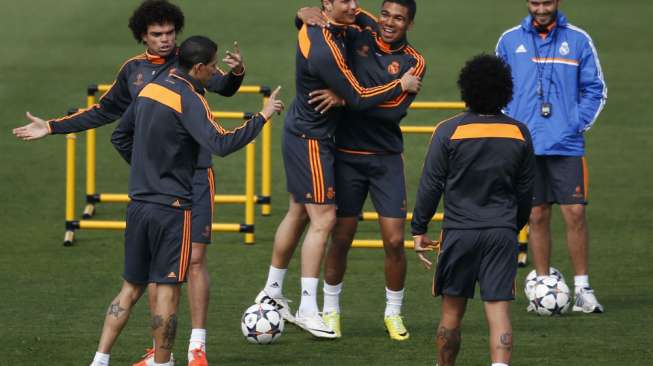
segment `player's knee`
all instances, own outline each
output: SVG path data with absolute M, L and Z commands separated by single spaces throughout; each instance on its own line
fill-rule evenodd
M 401 258 L 405 255 L 404 244 L 404 240 L 403 236 L 399 235 L 394 235 L 384 241 L 384 248 L 386 256 Z
M 328 235 L 332 230 L 335 226 L 336 220 L 335 214 L 326 213 L 323 215 L 319 215 L 316 217 L 312 218 L 310 222 L 311 228 L 314 231 Z
M 546 225 L 550 216 L 550 209 L 545 207 L 533 207 L 529 219 L 529 225 L 534 226 Z

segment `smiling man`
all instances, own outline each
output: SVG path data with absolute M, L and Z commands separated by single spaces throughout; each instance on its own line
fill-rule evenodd
M 379 223 L 385 254 L 385 289 L 386 305 L 384 313 L 384 324 L 391 339 L 401 341 L 409 338 L 409 333 L 404 324 L 401 314 L 407 265 L 404 250 L 404 226 L 406 215 L 406 189 L 402 154 L 403 150 L 403 138 L 399 125 L 416 95 L 405 93 L 395 99 L 372 108 L 361 111 L 345 108 L 341 122 L 336 130 L 336 149 L 335 162 L 337 217 L 325 263 L 324 304 L 322 317 L 341 336 L 340 316 L 340 299 L 347 262 L 348 251 L 351 247 L 366 197 L 369 193 L 379 217 Z M 387 82 L 398 75 L 413 72 L 422 78 L 425 71 L 425 60 L 407 41 L 407 32 L 412 28 L 416 12 L 415 0 L 384 0 L 382 4 L 378 19 L 363 10 L 358 10 L 356 23 L 365 30 L 361 32 L 353 26 L 347 34 L 347 46 L 349 50 L 351 69 L 363 85 L 369 87 Z M 321 111 L 333 105 L 342 105 L 330 91 L 319 90 L 311 93 L 313 102 Z M 336 99 L 333 103 L 325 101 Z M 307 15 L 307 22 L 312 21 Z
M 533 256 L 533 261 L 538 277 L 549 276 L 551 245 L 550 221 L 552 204 L 559 204 L 566 227 L 567 246 L 574 270 L 575 301 L 572 310 L 587 313 L 603 313 L 603 307 L 597 300 L 589 283 L 588 247 L 589 243 L 585 207 L 588 202 L 588 182 L 584 135 L 594 124 L 605 104 L 607 97 L 607 90 L 596 49 L 590 36 L 583 30 L 570 24 L 564 14 L 559 11 L 561 0 L 526 0 L 529 14 L 520 25 L 506 31 L 500 38 L 496 47 L 496 53 L 510 65 L 515 86 L 514 98 L 505 110 L 506 114 L 527 124 L 532 135 L 536 158 L 536 176 L 532 210 L 529 222 L 529 241 Z
M 355 21 L 358 10 L 357 0 L 322 0 L 323 15 L 331 22 L 327 28 L 299 24 L 296 58 L 296 95 L 285 120 L 282 146 L 288 191 L 290 195 L 289 208 L 276 233 L 270 269 L 265 287 L 257 296 L 255 301 L 275 305 L 287 321 L 293 322 L 318 338 L 335 338 L 338 334 L 321 318 L 317 305 L 317 290 L 322 261 L 329 235 L 336 221 L 336 192 L 334 165 L 335 148 L 334 139 L 336 127 L 342 120 L 342 113 L 340 109 L 327 110 L 314 107 L 315 99 L 308 94 L 317 90 L 330 89 L 343 98 L 349 109 L 363 110 L 394 101 L 409 92 L 416 93 L 421 85 L 419 77 L 408 73 L 402 75 L 396 74 L 383 83 L 368 87 L 353 75 L 348 63 L 349 56 L 345 37 L 348 26 Z M 301 257 L 301 301 L 295 318 L 290 314 L 287 301 L 282 294 L 283 281 L 292 255 L 307 224 L 308 230 L 303 241 Z

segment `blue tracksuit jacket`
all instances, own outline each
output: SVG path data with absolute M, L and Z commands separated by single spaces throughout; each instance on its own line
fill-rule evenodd
M 584 156 L 584 140 L 583 133 L 592 127 L 605 104 L 607 97 L 607 90 L 596 49 L 589 35 L 583 30 L 568 23 L 564 14 L 558 12 L 555 26 L 543 39 L 533 26 L 533 20 L 531 16 L 526 17 L 521 24 L 504 32 L 497 43 L 496 54 L 507 62 L 512 68 L 514 87 L 513 99 L 503 112 L 511 117 L 528 125 L 531 134 L 536 155 Z M 542 94 L 552 106 L 552 114 L 547 118 L 540 115 L 542 101 L 538 95 L 538 72 L 542 81 Z

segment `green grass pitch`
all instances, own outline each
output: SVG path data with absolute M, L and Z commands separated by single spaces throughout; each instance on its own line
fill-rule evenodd
M 122 260 L 122 231 L 78 231 L 74 247 L 62 247 L 64 216 L 65 138 L 58 136 L 31 143 L 18 142 L 10 129 L 24 123 L 24 111 L 50 118 L 84 102 L 86 84 L 111 82 L 122 61 L 142 51 L 125 26 L 136 1 L 29 0 L 3 1 L 0 17 L 4 32 L 0 64 L 0 154 L 4 165 L 0 172 L 1 219 L 0 260 L 0 365 L 87 365 L 95 351 L 106 306 L 119 289 Z M 526 302 L 521 291 L 513 307 L 514 365 L 650 365 L 653 359 L 650 337 L 653 326 L 651 285 L 653 180 L 650 40 L 653 35 L 649 23 L 653 8 L 651 1 L 566 0 L 561 5 L 571 22 L 589 31 L 597 46 L 610 93 L 607 106 L 587 138 L 591 202 L 588 210 L 591 240 L 591 281 L 607 311 L 602 315 L 569 315 L 558 318 L 543 318 L 525 313 Z M 287 206 L 279 145 L 282 118 L 275 118 L 273 140 L 273 211 L 270 217 L 256 217 L 257 244 L 245 248 L 240 234 L 216 234 L 208 252 L 212 284 L 208 332 L 208 350 L 210 363 L 225 365 L 431 365 L 435 364 L 434 333 L 441 301 L 430 296 L 431 272 L 424 271 L 410 251 L 404 314 L 412 339 L 399 344 L 388 339 L 381 324 L 384 305 L 382 250 L 353 249 L 342 300 L 344 338 L 334 342 L 320 342 L 289 326 L 277 344 L 270 346 L 249 345 L 240 334 L 239 318 L 264 283 L 274 232 Z M 186 13 L 187 27 L 182 37 L 202 33 L 219 41 L 222 50 L 238 39 L 247 65 L 246 84 L 283 85 L 282 98 L 289 104 L 294 93 L 295 32 L 292 19 L 297 8 L 318 1 L 278 0 L 178 1 Z M 409 39 L 427 58 L 427 74 L 419 100 L 458 100 L 455 80 L 462 63 L 473 54 L 492 51 L 501 32 L 517 24 L 526 13 L 525 1 L 419 1 L 418 15 Z M 487 332 L 480 300 L 471 301 L 463 326 L 463 344 L 459 359 L 460 365 L 488 365 Z M 112 355 L 113 365 L 131 365 L 151 342 L 145 298 L 137 306 Z M 111 126 L 98 130 L 98 188 L 99 192 L 126 192 L 127 168 L 108 142 Z M 242 186 L 243 152 L 224 159 L 215 159 L 218 193 L 238 193 Z M 407 136 L 407 172 L 412 202 L 428 136 Z M 555 212 L 553 264 L 569 278 L 572 274 L 564 243 L 563 224 Z M 250 95 L 229 99 L 210 97 L 213 109 L 258 111 L 260 100 Z M 186 296 L 180 304 L 180 322 L 174 354 L 184 362 L 190 329 Z M 284 292 L 296 302 L 299 298 L 298 257 L 292 261 Z M 404 123 L 430 125 L 447 116 L 447 112 L 411 112 Z M 124 205 L 99 204 L 97 219 L 124 219 Z M 241 221 L 241 207 L 217 206 L 217 221 Z M 84 197 L 83 138 L 78 139 L 78 197 Z M 358 238 L 379 238 L 376 223 L 363 223 Z M 381 0 L 361 0 L 362 5 L 375 13 Z M 519 288 L 528 270 L 519 270 Z M 80 198 L 75 212 L 82 213 Z

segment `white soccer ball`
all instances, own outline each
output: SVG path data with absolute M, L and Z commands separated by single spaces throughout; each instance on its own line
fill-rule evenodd
M 530 303 L 534 300 L 534 290 L 536 283 L 537 274 L 535 268 L 525 277 L 524 288 L 524 292 Z M 560 271 L 553 267 L 549 267 L 549 275 L 555 277 L 564 282 L 564 277 Z
M 563 280 L 553 276 L 549 276 L 538 280 L 537 280 L 534 289 L 534 297 L 532 304 L 534 305 L 535 311 L 538 315 L 546 316 L 561 315 L 567 312 L 570 306 L 570 290 Z
M 254 304 L 245 310 L 241 320 L 241 329 L 243 334 L 249 342 L 257 344 L 269 344 L 274 342 L 280 337 L 284 327 L 284 321 L 282 317 L 276 309 L 270 305 L 266 304 Z

